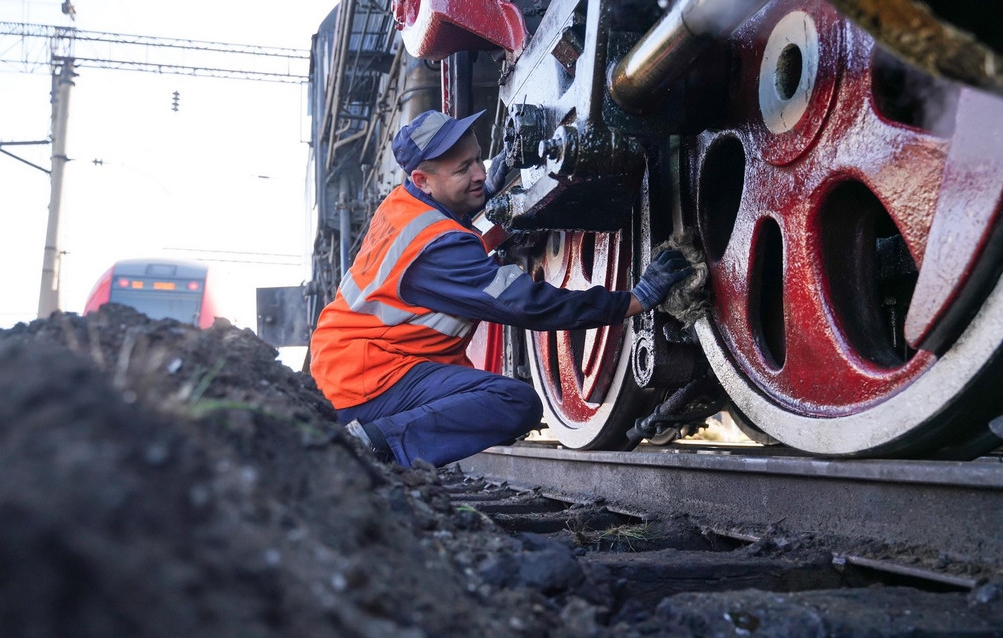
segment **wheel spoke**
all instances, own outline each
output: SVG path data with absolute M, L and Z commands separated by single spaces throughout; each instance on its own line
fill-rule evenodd
M 943 337 L 957 331 L 954 325 L 941 326 L 940 336 L 928 340 L 935 326 L 953 305 L 956 314 L 968 314 L 965 301 L 959 298 L 969 282 L 969 277 L 989 243 L 992 230 L 998 222 L 1000 206 L 999 178 L 1003 173 L 1003 159 L 998 151 L 1003 147 L 1003 102 L 997 97 L 969 90 L 960 97 L 955 129 L 934 217 L 911 305 L 905 322 L 905 335 L 912 346 L 938 350 L 944 345 Z
M 640 398 L 629 367 L 629 332 L 622 326 L 608 326 L 595 329 L 530 333 L 533 380 L 544 401 L 548 426 L 564 445 L 577 448 L 622 448 L 628 441 L 623 435 L 640 413 L 650 409 L 650 398 Z M 623 290 L 629 280 L 631 264 L 630 237 L 622 233 L 604 234 L 577 232 L 553 233 L 535 266 L 537 274 L 553 285 L 570 290 L 584 290 L 597 284 L 613 290 Z

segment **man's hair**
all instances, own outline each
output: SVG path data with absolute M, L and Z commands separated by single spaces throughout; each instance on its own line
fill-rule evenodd
M 425 160 L 418 165 L 415 169 L 415 171 L 420 171 L 427 174 L 436 174 L 436 160 Z

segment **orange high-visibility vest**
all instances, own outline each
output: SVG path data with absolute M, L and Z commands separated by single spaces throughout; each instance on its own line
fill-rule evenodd
M 311 340 L 311 372 L 319 387 L 336 408 L 347 408 L 370 400 L 388 389 L 417 364 L 424 361 L 472 366 L 465 352 L 477 322 L 406 303 L 399 296 L 401 280 L 407 268 L 431 242 L 449 232 L 473 233 L 458 222 L 411 195 L 400 185 L 384 200 L 375 213 L 356 259 L 339 286 L 335 300 L 323 309 Z

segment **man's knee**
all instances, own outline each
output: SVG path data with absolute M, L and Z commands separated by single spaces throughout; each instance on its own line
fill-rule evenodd
M 539 427 L 543 413 L 543 406 L 538 394 L 532 385 L 514 379 L 506 378 L 507 385 L 505 391 L 509 398 L 509 402 L 512 407 L 515 417 L 513 421 L 518 432 L 514 432 L 513 436 L 519 436 Z
M 543 405 L 539 395 L 531 384 L 523 384 L 525 387 L 527 407 L 527 415 L 534 425 L 539 425 L 543 415 Z

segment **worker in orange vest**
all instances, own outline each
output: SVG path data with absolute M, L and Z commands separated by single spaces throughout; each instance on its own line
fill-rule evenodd
M 531 384 L 474 368 L 464 353 L 478 322 L 484 320 L 540 331 L 580 329 L 617 324 L 660 303 L 672 287 L 690 275 L 693 269 L 679 251 L 666 250 L 655 256 L 632 291 L 610 291 L 598 286 L 582 291 L 561 289 L 534 279 L 514 265 L 499 265 L 487 251 L 470 219 L 503 184 L 502 160 L 489 180 L 472 124 L 483 112 L 458 120 L 436 111 L 426 111 L 401 128 L 393 142 L 394 155 L 408 177 L 377 208 L 354 262 L 340 284 L 335 300 L 323 309 L 311 342 L 311 373 L 352 434 L 369 446 L 380 460 L 408 467 L 419 458 L 440 467 L 539 428 L 543 404 Z

